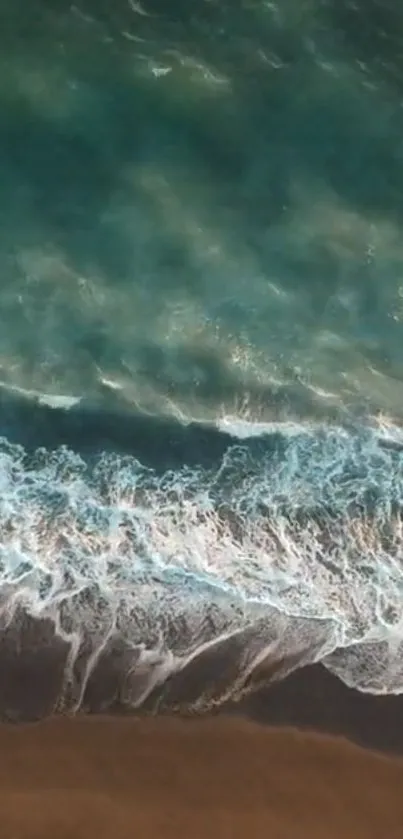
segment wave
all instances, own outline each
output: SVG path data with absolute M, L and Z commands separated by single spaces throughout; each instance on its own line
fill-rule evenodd
M 403 570 L 402 555 L 403 439 L 396 427 L 384 432 L 367 424 L 346 427 L 295 422 L 267 426 L 190 424 L 77 402 L 66 409 L 2 389 L 0 395 L 0 715 L 11 719 L 57 712 L 176 707 L 205 710 L 251 690 L 263 681 L 279 680 L 298 667 L 320 661 L 350 686 L 373 693 L 403 693 Z M 26 684 L 44 684 L 35 701 Z

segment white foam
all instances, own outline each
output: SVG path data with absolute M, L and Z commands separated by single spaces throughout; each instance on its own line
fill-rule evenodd
M 59 394 L 41 394 L 38 400 L 40 404 L 47 405 L 48 407 L 55 408 L 69 409 L 70 408 L 78 405 L 81 401 L 81 397 Z
M 79 404 L 82 400 L 81 396 L 76 396 L 68 394 L 53 394 L 31 389 L 24 388 L 16 385 L 11 385 L 8 383 L 0 380 L 0 389 L 33 401 L 37 400 L 38 403 L 53 408 L 59 408 L 68 409 Z
M 254 661 L 270 652 L 297 665 L 322 658 L 347 682 L 374 692 L 403 692 L 403 670 L 400 644 L 403 637 L 403 530 L 400 508 L 403 497 L 403 452 L 378 446 L 379 438 L 369 427 L 356 436 L 336 427 L 265 426 L 273 435 L 256 451 L 241 440 L 229 449 L 217 471 L 183 469 L 159 477 L 132 458 L 103 455 L 91 469 L 74 453 L 64 448 L 52 453 L 42 450 L 29 459 L 21 448 L 0 440 L 0 592 L 8 592 L 5 602 L 9 620 L 19 602 L 34 615 L 52 616 L 58 632 L 70 641 L 74 659 L 84 630 L 97 639 L 84 682 L 109 638 L 118 630 L 131 645 L 143 649 L 143 666 L 148 662 L 151 678 L 133 698 L 133 704 L 141 702 L 152 688 L 206 647 L 259 622 L 259 643 L 255 653 L 247 653 L 239 690 Z M 70 614 L 68 632 L 60 616 L 61 605 Z M 87 590 L 98 592 L 95 598 L 86 596 Z M 374 648 L 379 656 L 374 667 Z
M 253 421 L 227 415 L 218 419 L 215 424 L 219 430 L 223 431 L 240 440 L 245 440 L 254 437 L 259 437 L 276 433 L 289 436 L 297 435 L 301 435 L 301 423 L 297 421 Z M 319 422 L 312 421 L 309 425 L 305 425 L 304 429 L 305 433 L 310 430 L 314 432 L 321 429 L 324 426 Z

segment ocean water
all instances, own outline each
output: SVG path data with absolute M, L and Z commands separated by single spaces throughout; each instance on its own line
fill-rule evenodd
M 165 702 L 204 710 L 253 689 L 256 679 L 281 679 L 295 668 L 319 661 L 352 687 L 375 693 L 403 692 L 403 247 L 402 243 L 403 145 L 403 12 L 397 0 L 277 0 L 198 0 L 194 2 L 63 0 L 8 1 L 0 8 L 0 425 L 0 662 L 13 659 L 26 679 L 55 674 L 46 710 L 160 707 Z M 28 714 L 25 695 L 0 689 L 2 715 Z M 179 702 L 181 681 L 192 681 L 191 695 Z

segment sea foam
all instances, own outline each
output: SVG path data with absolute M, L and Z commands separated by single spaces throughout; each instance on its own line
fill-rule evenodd
M 403 692 L 403 577 L 402 544 L 403 454 L 398 431 L 392 437 L 368 427 L 350 430 L 328 426 L 278 425 L 259 429 L 259 435 L 240 433 L 226 424 L 229 443 L 218 463 L 157 471 L 131 456 L 104 452 L 87 458 L 62 445 L 53 451 L 42 448 L 31 451 L 0 438 L 0 594 L 2 628 L 12 625 L 19 613 L 52 622 L 55 634 L 68 646 L 61 703 L 75 710 L 82 706 L 89 678 L 108 645 L 123 641 L 132 653 L 125 682 L 124 701 L 128 707 L 140 707 L 156 686 L 229 639 L 239 640 L 238 671 L 219 699 L 241 694 L 251 682 L 251 673 L 264 661 L 276 662 L 276 678 L 302 665 L 320 660 L 352 687 L 376 693 Z M 82 663 L 78 680 L 76 676 L 78 658 Z

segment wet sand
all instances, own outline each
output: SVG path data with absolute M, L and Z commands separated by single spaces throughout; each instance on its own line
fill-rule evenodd
M 290 726 L 335 735 L 341 735 L 349 740 L 373 750 L 403 756 L 403 695 L 380 695 L 366 694 L 347 687 L 340 679 L 333 675 L 320 664 L 297 670 L 282 681 L 261 689 L 251 695 L 237 707 L 248 717 L 271 726 Z
M 261 719 L 261 723 L 237 714 L 218 716 L 209 719 L 91 717 L 49 719 L 38 723 L 0 726 L 0 836 L 5 839 L 129 839 L 147 837 L 205 839 L 215 837 L 230 839 L 269 836 L 273 839 L 348 839 L 401 839 L 403 818 L 403 759 L 360 747 L 339 736 L 322 735 L 283 726 L 266 725 L 275 721 L 276 706 L 279 720 L 298 723 L 298 706 L 300 721 L 312 728 L 321 690 L 327 709 L 327 730 L 342 730 L 339 709 L 345 733 L 357 738 L 354 719 L 359 717 L 356 708 L 349 719 L 348 710 L 355 702 L 361 705 L 361 717 L 368 720 L 368 731 L 377 725 L 379 744 L 383 725 L 390 727 L 388 698 L 361 702 L 360 696 L 342 686 L 329 705 L 335 679 L 325 676 L 323 668 L 313 668 L 306 674 L 307 696 L 301 691 L 304 674 L 275 689 L 263 691 L 237 709 Z M 403 703 L 396 699 L 393 723 L 397 728 L 403 718 Z M 304 721 L 302 703 L 308 703 L 310 682 L 313 703 Z M 385 747 L 390 747 L 390 730 Z M 317 726 L 324 729 L 326 720 Z

